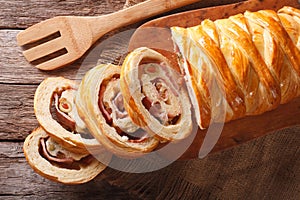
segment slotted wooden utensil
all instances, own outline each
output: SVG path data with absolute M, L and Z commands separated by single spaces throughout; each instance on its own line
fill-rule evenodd
M 44 70 L 52 70 L 66 65 L 80 58 L 92 45 L 96 41 L 105 34 L 115 29 L 164 12 L 190 4 L 197 2 L 198 0 L 149 0 L 144 2 L 120 11 L 106 15 L 95 17 L 63 16 L 55 17 L 41 22 L 28 28 L 17 35 L 17 41 L 19 46 L 29 45 L 33 43 L 39 43 L 38 45 L 28 49 L 23 52 L 26 59 L 30 62 L 36 61 L 56 52 L 63 50 L 63 54 L 36 65 L 37 68 Z M 45 42 L 41 40 L 52 35 L 56 34 L 58 37 Z

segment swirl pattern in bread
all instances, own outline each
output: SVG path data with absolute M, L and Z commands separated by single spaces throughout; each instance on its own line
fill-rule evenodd
M 66 79 L 62 77 L 46 78 L 38 87 L 35 93 L 34 100 L 34 109 L 36 117 L 39 123 L 48 133 L 52 137 L 61 143 L 67 148 L 73 151 L 81 153 L 82 152 L 88 152 L 87 148 L 94 151 L 102 151 L 102 148 L 100 144 L 96 139 L 92 138 L 84 138 L 79 132 L 83 131 L 83 134 L 87 134 L 85 129 L 85 125 L 79 117 L 77 113 L 77 110 L 73 100 L 78 87 L 74 81 Z M 53 115 L 56 111 L 56 118 L 53 117 Z M 50 110 L 53 108 L 55 111 Z
M 121 84 L 121 91 L 124 97 L 124 104 L 127 111 L 134 122 L 145 129 L 148 132 L 167 141 L 178 140 L 185 138 L 192 132 L 192 114 L 190 101 L 184 85 L 184 80 L 182 75 L 172 68 L 172 67 L 168 60 L 161 54 L 149 48 L 141 47 L 133 51 L 126 57 L 122 66 L 120 86 Z
M 79 184 L 87 182 L 91 180 L 97 176 L 101 172 L 107 167 L 99 162 L 99 161 L 88 154 L 81 154 L 75 153 L 65 149 L 64 147 L 52 140 L 48 134 L 40 127 L 32 132 L 25 140 L 23 148 L 26 159 L 32 168 L 39 174 L 44 177 L 54 181 L 66 184 Z
M 123 93 L 121 93 L 119 84 L 120 80 L 120 67 L 110 64 L 106 65 L 100 65 L 87 72 L 80 84 L 76 98 L 76 105 L 80 115 L 85 122 L 92 135 L 106 148 L 117 155 L 127 157 L 135 157 L 140 155 L 143 153 L 151 151 L 157 146 L 159 142 L 156 138 L 152 137 L 138 126 L 133 123 L 124 108 L 123 101 Z

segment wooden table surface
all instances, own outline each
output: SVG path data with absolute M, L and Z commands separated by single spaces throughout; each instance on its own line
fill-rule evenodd
M 16 45 L 16 36 L 21 30 L 42 20 L 59 15 L 74 15 L 93 16 L 110 13 L 123 8 L 125 0 L 100 0 L 96 1 L 88 0 L 38 0 L 34 1 L 20 0 L 0 0 L 0 97 L 0 199 L 134 199 L 270 199 L 297 199 L 300 195 L 300 164 L 299 160 L 300 152 L 300 126 L 296 126 L 275 132 L 228 150 L 212 154 L 203 159 L 197 159 L 185 161 L 177 161 L 167 167 L 154 172 L 141 174 L 124 173 L 110 168 L 105 169 L 98 177 L 86 184 L 74 186 L 69 186 L 55 183 L 41 177 L 32 170 L 25 160 L 22 149 L 24 139 L 38 124 L 35 118 L 33 108 L 33 97 L 38 84 L 45 78 L 51 76 L 62 76 L 72 79 L 77 79 L 83 59 L 63 69 L 50 72 L 41 71 L 28 64 L 22 54 L 22 49 Z M 203 1 L 172 12 L 214 5 L 218 3 L 234 2 L 229 0 L 217 1 Z M 122 31 L 138 27 L 144 21 L 122 29 Z M 125 53 L 120 47 L 119 54 Z M 116 34 L 119 30 L 109 35 Z

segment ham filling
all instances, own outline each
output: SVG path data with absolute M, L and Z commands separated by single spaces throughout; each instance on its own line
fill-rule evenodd
M 73 169 L 78 170 L 80 169 L 80 166 L 86 166 L 90 164 L 93 158 L 91 155 L 81 155 L 75 154 L 63 149 L 61 146 L 54 142 L 49 140 L 53 140 L 49 137 L 45 138 L 41 138 L 40 141 L 39 152 L 41 156 L 47 160 L 52 164 L 61 168 Z
M 106 123 L 115 128 L 116 132 L 121 136 L 121 140 L 135 143 L 142 142 L 148 137 L 147 133 L 139 127 L 134 124 L 130 118 L 124 107 L 123 97 L 120 91 L 120 82 L 119 75 L 115 75 L 111 78 L 103 81 L 100 87 L 98 105 L 106 121 Z
M 153 61 L 142 61 L 139 67 L 139 79 L 141 80 L 142 92 L 144 96 L 142 102 L 145 107 L 161 124 L 166 125 L 173 125 L 177 123 L 181 116 L 182 110 L 179 99 L 179 95 L 177 91 L 179 91 L 180 87 L 183 83 L 184 79 L 177 73 L 172 73 L 171 69 L 169 69 L 165 62 Z
M 66 109 L 72 109 L 70 103 L 64 102 L 62 104 L 59 103 L 59 98 L 60 98 L 58 94 L 56 92 L 54 95 L 54 100 L 55 110 L 56 116 L 59 122 L 67 129 L 73 131 L 75 130 L 75 121 L 66 113 L 68 112 L 64 112 L 58 107 L 62 107 Z M 61 106 L 59 105 L 63 105 Z
M 81 119 L 78 114 L 76 107 L 74 104 L 74 93 L 77 91 L 73 89 L 66 89 L 66 90 L 59 92 L 54 93 L 53 97 L 54 99 L 54 113 L 57 120 L 63 127 L 71 132 L 82 134 L 83 138 L 91 138 L 91 136 L 89 135 L 87 130 L 85 124 Z

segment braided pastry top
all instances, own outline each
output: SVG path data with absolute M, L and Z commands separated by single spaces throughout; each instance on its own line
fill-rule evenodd
M 197 107 L 196 112 L 197 119 L 201 128 L 207 127 L 210 122 L 215 122 L 228 121 L 242 117 L 246 115 L 256 115 L 274 109 L 281 103 L 285 103 L 300 95 L 300 10 L 290 7 L 284 7 L 277 12 L 269 10 L 263 10 L 256 12 L 247 12 L 224 19 L 213 21 L 208 19 L 203 21 L 200 25 L 188 28 L 171 27 L 172 36 L 180 55 L 180 64 L 190 80 L 192 91 L 189 95 L 194 98 L 193 103 Z

